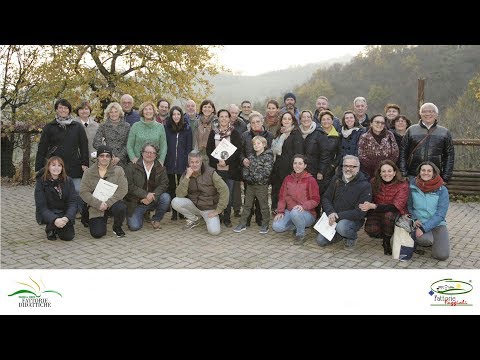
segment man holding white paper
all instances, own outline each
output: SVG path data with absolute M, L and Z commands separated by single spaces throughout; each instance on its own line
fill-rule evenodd
M 345 249 L 353 249 L 356 243 L 358 237 L 357 232 L 363 225 L 366 214 L 366 211 L 361 211 L 358 205 L 366 201 L 371 202 L 372 196 L 372 190 L 371 185 L 367 180 L 363 173 L 359 171 L 360 165 L 358 157 L 351 155 L 347 155 L 343 158 L 342 173 L 333 178 L 321 199 L 323 210 L 326 214 L 330 225 L 336 224 L 336 233 L 331 242 L 322 235 L 318 234 L 316 240 L 319 246 L 326 246 L 343 239 Z
M 102 145 L 97 148 L 97 162 L 84 172 L 80 186 L 80 195 L 82 200 L 86 202 L 88 209 L 88 223 L 91 235 L 95 238 L 99 238 L 107 234 L 107 220 L 109 213 L 114 216 L 113 231 L 117 237 L 124 237 L 125 233 L 122 229 L 122 224 L 125 219 L 127 206 L 123 200 L 128 191 L 128 183 L 123 168 L 112 163 L 112 149 L 108 146 Z M 100 198 L 95 197 L 94 194 Z

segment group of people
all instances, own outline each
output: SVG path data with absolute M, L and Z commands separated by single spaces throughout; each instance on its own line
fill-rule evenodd
M 131 231 L 139 230 L 147 220 L 155 230 L 161 229 L 161 220 L 171 210 L 173 220 L 186 218 L 184 229 L 190 229 L 205 221 L 209 234 L 220 235 L 222 222 L 227 228 L 232 226 L 231 213 L 240 220 L 233 231 L 237 233 L 247 230 L 254 215 L 262 235 L 268 233 L 272 215 L 274 232 L 294 231 L 294 244 L 304 244 L 306 231 L 324 211 L 331 225 L 336 224 L 336 234 L 331 241 L 318 233 L 316 240 L 321 247 L 343 240 L 348 250 L 355 246 L 359 229 L 363 227 L 370 236 L 383 239 L 384 254 L 391 254 L 391 242 L 396 217 L 410 213 L 415 222 L 415 235 L 420 246 L 433 245 L 432 256 L 443 260 L 449 257 L 449 241 L 445 218 L 448 207 L 448 191 L 445 186 L 453 172 L 454 152 L 450 132 L 437 124 L 438 108 L 432 103 L 424 103 L 420 109 L 420 122 L 412 126 L 396 104 L 387 104 L 384 115 L 378 114 L 368 117 L 366 99 L 360 96 L 353 101 L 353 110 L 346 110 L 340 121 L 328 108 L 328 98 L 319 96 L 315 113 L 295 108 L 296 98 L 293 93 L 286 93 L 282 109 L 275 99 L 268 102 L 265 116 L 253 110 L 250 101 L 242 101 L 241 108 L 234 104 L 218 111 L 211 100 L 203 100 L 198 114 L 194 100 L 187 101 L 186 112 L 162 99 L 155 104 L 149 101 L 142 103 L 137 113 L 133 108 L 133 97 L 125 93 L 118 102 L 109 103 L 105 111 L 105 121 L 99 125 L 92 117 L 90 105 L 83 101 L 76 110 L 78 117 L 73 119 L 71 104 L 63 98 L 55 103 L 56 118 L 43 129 L 36 158 L 37 182 L 35 192 L 38 222 L 46 224 L 47 239 L 72 240 L 75 234 L 73 225 L 78 213 L 84 226 L 88 227 L 92 236 L 98 238 L 107 234 L 107 218 L 113 215 L 113 232 L 119 237 L 126 236 L 122 228 L 125 219 Z M 216 159 L 212 153 L 223 139 L 228 141 L 236 150 Z M 103 201 L 98 198 L 100 179 L 114 187 L 113 195 Z M 271 212 L 269 205 L 269 188 L 271 184 Z M 242 182 L 244 191 L 243 205 L 241 199 Z

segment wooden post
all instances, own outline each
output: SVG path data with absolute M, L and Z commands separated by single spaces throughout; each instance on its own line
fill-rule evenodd
M 421 107 L 425 101 L 424 97 L 425 93 L 424 95 L 425 78 L 420 78 L 418 79 L 417 94 L 417 115 L 419 120 L 421 117 L 419 113 Z

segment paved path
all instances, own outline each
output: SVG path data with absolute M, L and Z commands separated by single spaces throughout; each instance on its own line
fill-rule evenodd
M 259 228 L 256 224 L 239 234 L 234 233 L 231 229 L 223 228 L 221 235 L 216 237 L 208 235 L 204 225 L 188 230 L 182 230 L 183 220 L 172 222 L 168 212 L 162 223 L 163 229 L 155 232 L 148 223 L 141 231 L 130 232 L 125 225 L 126 237 L 117 239 L 111 230 L 111 220 L 108 224 L 108 236 L 94 240 L 78 220 L 75 226 L 76 236 L 72 242 L 46 240 L 44 228 L 36 223 L 32 185 L 12 187 L 7 185 L 1 187 L 1 268 L 8 269 L 166 269 L 222 269 L 226 268 L 249 269 L 312 268 L 316 269 L 367 268 L 373 269 L 386 268 L 440 269 L 444 268 L 480 269 L 480 203 L 451 203 L 447 218 L 451 239 L 451 257 L 445 261 L 438 261 L 431 258 L 430 247 L 423 256 L 415 254 L 411 261 L 401 262 L 383 254 L 380 239 L 370 239 L 362 229 L 356 247 L 352 250 L 344 250 L 341 242 L 325 248 L 318 247 L 315 242 L 315 231 L 308 234 L 306 243 L 302 246 L 294 246 L 291 232 L 278 234 L 271 231 L 264 235 L 258 233 Z M 238 218 L 232 218 L 234 226 L 238 223 Z

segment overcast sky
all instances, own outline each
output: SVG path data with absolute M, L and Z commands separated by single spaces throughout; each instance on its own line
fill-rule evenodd
M 222 49 L 214 50 L 217 54 L 219 62 L 230 69 L 236 74 L 247 75 L 257 75 L 263 73 L 287 68 L 292 66 L 308 64 L 342 56 L 347 54 L 356 55 L 363 49 L 365 45 L 224 45 Z

